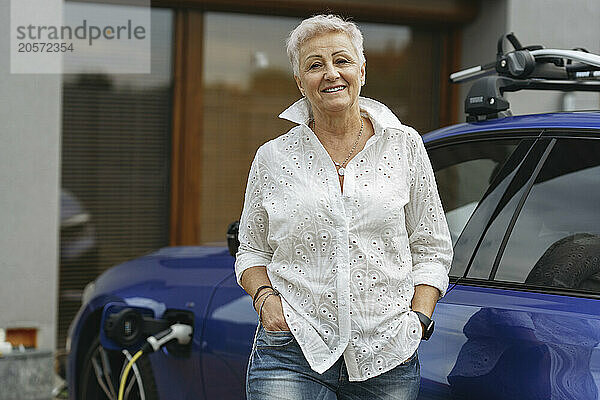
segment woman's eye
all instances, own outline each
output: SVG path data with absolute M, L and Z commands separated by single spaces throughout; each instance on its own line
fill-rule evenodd
M 315 64 L 311 64 L 309 67 L 309 69 L 315 69 L 319 67 L 320 67 L 320 63 L 313 63 Z
M 350 62 L 349 61 L 345 59 L 339 59 L 335 62 L 338 64 L 342 64 Z

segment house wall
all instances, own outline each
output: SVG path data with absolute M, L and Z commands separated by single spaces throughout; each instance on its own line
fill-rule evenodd
M 461 64 L 462 68 L 468 68 L 473 66 L 485 64 L 495 60 L 497 47 L 496 44 L 498 39 L 503 33 L 507 32 L 507 18 L 508 0 L 482 0 L 479 14 L 475 20 L 464 27 L 462 37 L 462 45 Z M 464 99 L 471 85 L 470 81 L 469 83 L 460 84 L 460 89 L 458 113 L 458 121 L 465 121 L 464 106 Z
M 510 0 L 508 4 L 507 11 L 509 31 L 514 31 L 523 45 L 532 44 L 540 44 L 548 48 L 557 48 L 570 49 L 581 47 L 600 55 L 600 2 L 596 0 Z M 509 94 L 508 98 L 515 114 L 569 110 L 570 106 L 562 105 L 566 94 L 557 92 L 545 93 L 536 91 Z M 579 110 L 592 109 L 598 109 L 600 105 L 600 95 L 596 93 L 577 93 L 571 96 L 574 108 Z
M 60 175 L 59 170 L 61 99 L 61 77 L 57 75 L 22 75 L 10 73 L 10 45 L 8 40 L 1 40 L 0 46 L 0 139 L 0 328 L 23 327 L 38 328 L 38 349 L 54 350 L 57 289 Z M 4 38 L 9 38 L 10 18 L 10 5 L 8 0 L 0 0 L 0 24 Z

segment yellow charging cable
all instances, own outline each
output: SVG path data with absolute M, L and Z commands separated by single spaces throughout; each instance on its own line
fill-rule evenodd
M 175 323 L 168 329 L 146 339 L 147 342 L 142 347 L 130 360 L 123 371 L 119 387 L 118 400 L 123 400 L 123 394 L 127 377 L 132 365 L 142 356 L 144 352 L 151 353 L 158 350 L 159 348 L 173 340 L 177 340 L 178 344 L 184 345 L 188 344 L 191 340 L 193 332 L 192 326 L 179 323 Z
M 132 366 L 136 361 L 138 359 L 143 355 L 143 350 L 139 350 L 131 359 L 126 366 L 123 372 L 120 383 L 119 387 L 118 400 L 123 400 L 123 395 L 128 374 Z

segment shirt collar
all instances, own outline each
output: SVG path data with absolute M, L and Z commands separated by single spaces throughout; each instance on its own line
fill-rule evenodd
M 391 110 L 383 104 L 375 100 L 364 97 L 359 97 L 359 106 L 362 111 L 366 112 L 374 121 L 384 129 L 387 128 L 401 128 L 402 125 L 399 119 L 395 116 Z M 312 110 L 309 102 L 307 98 L 303 97 L 285 110 L 278 117 L 299 124 L 307 124 L 312 118 Z

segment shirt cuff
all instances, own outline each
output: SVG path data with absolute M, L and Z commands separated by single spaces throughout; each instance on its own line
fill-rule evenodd
M 445 295 L 449 284 L 449 280 L 446 268 L 442 265 L 437 263 L 419 263 L 413 267 L 413 282 L 414 286 L 421 285 L 428 285 L 437 288 L 440 292 L 440 298 Z
M 263 252 L 258 250 L 250 249 L 248 247 L 240 245 L 240 247 L 236 255 L 235 268 L 236 278 L 237 282 L 241 287 L 241 278 L 244 271 L 249 268 L 259 266 L 267 266 L 271 262 L 272 258 L 272 254 Z

